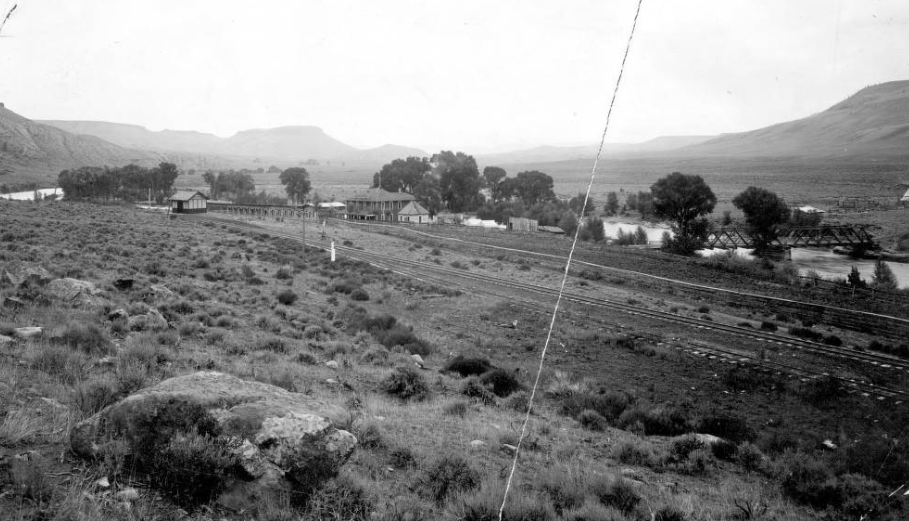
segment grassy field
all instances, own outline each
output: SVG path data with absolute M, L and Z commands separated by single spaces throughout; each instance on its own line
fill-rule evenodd
M 125 207 L 84 204 L 0 203 L 0 269 L 17 261 L 43 266 L 55 276 L 93 281 L 102 291 L 103 304 L 73 307 L 46 297 L 41 286 L 18 289 L 5 282 L 0 288 L 4 296 L 17 294 L 28 303 L 23 310 L 2 309 L 0 335 L 10 336 L 17 326 L 42 326 L 43 336 L 0 344 L 0 511 L 4 519 L 474 519 L 493 519 L 511 459 L 505 444 L 515 444 L 547 319 L 509 301 L 432 286 L 366 265 L 342 260 L 332 265 L 324 253 L 252 232 L 235 232 L 216 224 L 178 220 Z M 898 441 L 909 418 L 905 408 L 848 395 L 831 382 L 800 382 L 707 363 L 627 333 L 643 325 L 623 315 L 591 322 L 575 316 L 560 321 L 521 459 L 505 519 L 600 520 L 851 519 L 878 506 L 873 519 L 906 519 L 906 505 L 884 497 L 909 470 L 909 454 Z M 173 376 L 205 369 L 221 371 L 315 396 L 345 406 L 360 444 L 344 471 L 305 505 L 294 505 L 281 493 L 237 512 L 204 502 L 178 505 L 147 486 L 145 477 L 128 472 L 126 462 L 82 462 L 68 453 L 68 431 L 74 423 L 135 390 Z M 552 273 L 406 240 L 337 231 L 336 240 L 371 249 L 385 248 L 451 264 L 548 280 Z M 171 326 L 160 330 L 134 330 L 108 313 L 119 308 L 132 315 L 158 310 Z M 388 315 L 404 326 L 394 333 L 362 330 L 363 319 Z M 727 441 L 710 444 L 692 436 L 696 432 L 719 435 Z M 133 277 L 133 289 L 117 290 L 115 279 Z M 414 370 L 411 353 L 420 353 L 428 369 Z M 839 446 L 835 452 L 818 448 L 825 438 Z M 118 494 L 135 487 L 138 497 L 124 501 Z M 411 396 L 401 395 L 400 379 L 407 380 Z M 522 326 L 508 330 L 497 325 L 514 320 Z M 654 327 L 652 336 L 680 334 Z

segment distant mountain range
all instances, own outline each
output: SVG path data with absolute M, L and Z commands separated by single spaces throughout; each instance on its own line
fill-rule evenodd
M 255 158 L 265 160 L 300 162 L 312 159 L 320 161 L 331 160 L 355 162 L 378 161 L 388 162 L 393 159 L 410 155 L 425 156 L 426 152 L 416 148 L 388 145 L 370 149 L 359 149 L 344 143 L 326 134 L 321 128 L 313 126 L 291 126 L 241 131 L 228 138 L 221 138 L 216 135 L 191 131 L 151 131 L 140 126 L 96 121 L 69 121 L 48 120 L 39 122 L 71 133 L 91 135 L 124 147 L 156 151 Z
M 350 166 L 377 168 L 395 158 L 429 155 L 418 148 L 388 145 L 370 149 L 358 149 L 333 138 L 316 126 L 296 126 L 241 131 L 228 138 L 192 131 L 151 131 L 140 126 L 96 121 L 32 121 L 0 105 L 0 175 L 18 171 L 36 171 L 55 176 L 59 169 L 90 165 L 154 164 L 160 161 L 173 161 L 186 168 L 216 168 L 276 164 L 283 167 L 309 160 L 346 162 Z M 825 111 L 797 120 L 750 131 L 716 136 L 666 136 L 635 144 L 607 144 L 605 154 L 624 157 L 749 158 L 763 157 L 787 158 L 850 158 L 875 159 L 909 158 L 909 81 L 895 81 L 865 88 Z M 596 145 L 567 147 L 544 146 L 511 152 L 476 156 L 482 165 L 553 162 L 592 158 L 596 153 Z

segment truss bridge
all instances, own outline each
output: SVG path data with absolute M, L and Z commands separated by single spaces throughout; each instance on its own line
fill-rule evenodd
M 868 226 L 860 225 L 823 225 L 811 227 L 795 227 L 781 233 L 769 246 L 780 248 L 814 247 L 818 248 L 851 247 L 873 249 L 877 247 L 872 235 L 867 231 Z M 754 248 L 754 240 L 746 230 L 735 228 L 721 228 L 711 233 L 705 242 L 705 247 L 719 249 L 748 248 Z

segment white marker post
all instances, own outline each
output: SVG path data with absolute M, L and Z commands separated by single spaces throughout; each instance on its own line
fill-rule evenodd
M 335 247 L 333 239 L 331 242 L 330 257 L 330 259 L 332 263 L 335 262 Z

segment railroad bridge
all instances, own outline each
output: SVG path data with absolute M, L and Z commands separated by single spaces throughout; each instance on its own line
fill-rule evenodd
M 864 225 L 821 225 L 810 227 L 794 227 L 780 234 L 775 240 L 771 242 L 770 246 L 784 249 L 802 247 L 832 248 L 837 246 L 873 249 L 877 247 L 872 236 L 867 230 L 868 226 Z M 732 227 L 718 229 L 710 234 L 705 242 L 705 247 L 718 249 L 749 248 L 754 248 L 754 239 L 745 231 Z
M 253 216 L 262 218 L 309 217 L 315 217 L 313 205 L 306 205 L 297 207 L 274 205 L 235 204 L 223 203 L 216 203 L 208 202 L 208 212 L 214 212 Z

